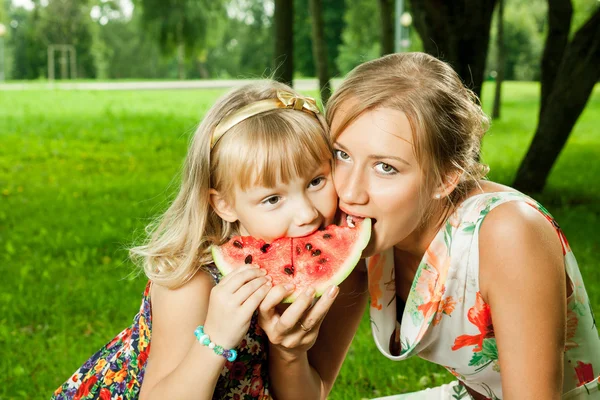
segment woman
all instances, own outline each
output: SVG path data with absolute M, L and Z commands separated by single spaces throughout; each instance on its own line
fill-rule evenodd
M 579 269 L 567 241 L 554 219 L 539 203 L 507 186 L 482 180 L 488 169 L 479 162 L 480 143 L 488 122 L 472 92 L 466 89 L 450 66 L 424 53 L 393 54 L 358 66 L 345 80 L 329 102 L 327 115 L 335 150 L 335 183 L 342 211 L 353 218 L 373 218 L 372 239 L 364 253 L 368 267 L 371 317 L 374 340 L 381 353 L 395 361 L 416 355 L 444 366 L 458 378 L 458 382 L 411 395 L 417 399 L 467 398 L 524 399 L 600 398 L 596 378 L 600 372 L 600 341 Z

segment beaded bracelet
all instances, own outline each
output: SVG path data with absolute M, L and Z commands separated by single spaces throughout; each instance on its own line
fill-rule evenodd
M 194 334 L 198 341 L 203 345 L 208 347 L 214 351 L 218 355 L 223 356 L 227 360 L 231 362 L 235 361 L 237 357 L 237 351 L 234 349 L 225 349 L 221 346 L 217 345 L 211 341 L 209 336 L 204 332 L 204 328 L 202 325 L 195 328 Z

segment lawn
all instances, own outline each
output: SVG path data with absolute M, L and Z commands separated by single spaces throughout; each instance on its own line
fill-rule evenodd
M 167 205 L 177 188 L 179 171 L 189 137 L 198 121 L 222 90 L 186 91 L 91 92 L 41 90 L 22 92 L 0 92 L 0 362 L 0 399 L 45 399 L 90 355 L 131 322 L 138 309 L 145 281 L 127 259 L 127 247 L 141 239 L 144 226 Z M 553 170 L 545 192 L 538 197 L 560 222 L 578 259 L 594 309 L 600 310 L 600 240 L 596 230 L 600 219 L 600 86 L 594 94 Z M 395 363 L 380 355 L 371 340 L 368 319 L 364 318 L 330 399 L 359 399 L 413 390 L 449 381 L 452 377 L 442 369 L 418 359 Z M 503 118 L 494 122 L 484 142 L 483 160 L 491 165 L 491 179 L 510 183 L 536 127 L 539 86 L 531 83 L 507 83 L 504 90 Z M 484 87 L 484 106 L 489 112 L 493 86 Z

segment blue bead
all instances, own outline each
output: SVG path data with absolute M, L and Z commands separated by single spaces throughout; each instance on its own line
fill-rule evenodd
M 233 349 L 230 349 L 230 351 L 229 349 L 230 355 L 227 359 L 228 361 L 233 362 L 237 357 L 237 351 Z

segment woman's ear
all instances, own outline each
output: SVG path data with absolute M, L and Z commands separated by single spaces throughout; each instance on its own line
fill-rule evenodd
M 457 169 L 453 171 L 446 174 L 443 182 L 438 186 L 436 191 L 434 191 L 433 195 L 434 199 L 438 200 L 444 198 L 448 196 L 452 193 L 459 183 L 462 175 L 463 171 Z
M 214 189 L 209 189 L 209 195 L 210 203 L 212 207 L 219 216 L 219 217 L 228 222 L 232 223 L 237 222 L 238 218 L 236 213 L 232 206 L 228 203 L 220 193 Z

